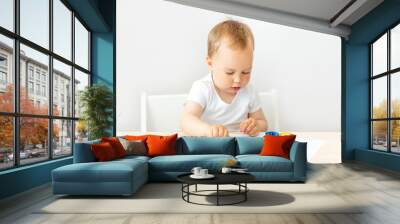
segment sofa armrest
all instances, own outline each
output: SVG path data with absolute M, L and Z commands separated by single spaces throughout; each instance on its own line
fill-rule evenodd
M 307 143 L 305 142 L 299 142 L 295 141 L 292 145 L 291 147 L 290 154 L 290 159 L 293 163 L 294 169 L 293 173 L 294 173 L 293 177 L 295 181 L 304 181 L 306 180 L 307 166 Z
M 73 163 L 78 163 L 95 162 L 96 160 L 91 150 L 91 145 L 94 144 L 100 143 L 100 140 L 95 140 L 93 141 L 89 141 L 85 142 L 77 143 L 74 144 L 73 161 Z

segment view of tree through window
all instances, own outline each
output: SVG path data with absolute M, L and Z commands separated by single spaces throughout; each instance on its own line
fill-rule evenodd
M 388 31 L 371 44 L 371 90 L 371 103 L 372 107 L 371 122 L 371 132 L 372 148 L 377 150 L 400 153 L 400 25 L 398 25 Z
M 0 0 L 0 26 L 13 33 L 0 31 L 0 170 L 72 155 L 74 142 L 78 135 L 80 141 L 88 140 L 86 126 L 79 118 L 79 106 L 73 106 L 80 102 L 77 94 L 89 85 L 90 75 L 89 66 L 90 32 L 76 16 L 69 6 L 60 0 L 46 0 L 20 0 L 19 14 L 20 16 L 19 33 L 14 33 L 14 16 L 14 9 L 15 5 L 13 0 Z M 53 48 L 49 45 L 53 42 Z M 74 46 L 74 42 L 79 44 Z M 19 48 L 19 52 L 14 51 Z M 49 15 L 53 15 L 51 19 Z

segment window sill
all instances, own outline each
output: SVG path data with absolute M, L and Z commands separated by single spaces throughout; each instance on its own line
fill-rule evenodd
M 12 168 L 6 170 L 0 171 L 0 177 L 1 175 L 5 175 L 7 174 L 21 171 L 33 168 L 38 167 L 45 165 L 49 165 L 50 164 L 59 162 L 71 159 L 74 157 L 72 156 L 67 156 L 69 157 L 65 157 L 57 159 L 56 159 L 40 162 L 34 164 L 26 165 L 20 167 Z

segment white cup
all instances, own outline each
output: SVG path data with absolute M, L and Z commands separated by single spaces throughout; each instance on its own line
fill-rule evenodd
M 202 167 L 196 167 L 192 168 L 191 172 L 195 175 L 199 176 L 200 175 L 201 175 L 200 171 L 202 170 Z
M 224 173 L 229 173 L 233 170 L 231 168 L 227 167 L 222 167 L 222 168 L 221 172 Z
M 208 169 L 201 169 L 200 172 L 200 176 L 207 176 L 208 174 Z

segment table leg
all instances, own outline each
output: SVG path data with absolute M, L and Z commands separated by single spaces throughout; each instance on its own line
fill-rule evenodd
M 219 184 L 217 184 L 217 206 L 219 206 Z
M 247 191 L 248 193 L 247 185 L 247 181 L 245 184 L 245 201 L 247 201 Z
M 195 184 L 195 192 L 199 191 L 197 189 L 197 184 Z

